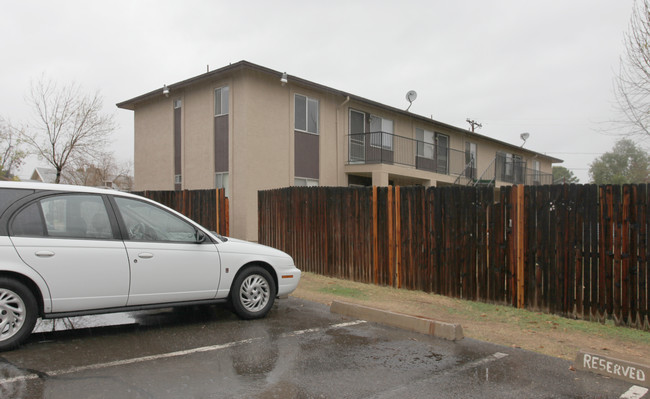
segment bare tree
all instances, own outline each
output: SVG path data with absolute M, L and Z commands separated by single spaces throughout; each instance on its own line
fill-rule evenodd
M 625 36 L 625 52 L 620 61 L 620 69 L 615 81 L 615 91 L 619 109 L 623 115 L 623 123 L 628 130 L 627 134 L 636 135 L 650 135 L 650 7 L 649 0 L 635 0 L 628 30 Z
M 73 83 L 59 88 L 55 83 L 43 77 L 38 81 L 33 83 L 27 100 L 33 112 L 34 116 L 32 124 L 24 127 L 22 135 L 25 143 L 29 145 L 40 158 L 45 160 L 56 169 L 57 173 L 55 183 L 60 183 L 62 173 L 74 160 L 85 159 L 93 159 L 103 152 L 108 142 L 109 135 L 113 132 L 115 126 L 112 115 L 101 114 L 103 99 L 97 91 L 94 95 L 88 95 L 82 92 L 78 85 Z
M 131 190 L 133 185 L 132 168 L 130 163 L 118 163 L 115 159 L 112 153 L 105 152 L 100 154 L 91 160 L 80 158 L 74 159 L 62 176 L 62 181 L 71 184 L 100 187 L 101 186 L 106 186 L 127 191 Z
M 20 134 L 16 132 L 14 128 L 8 122 L 1 118 L 0 119 L 0 177 L 7 178 L 14 178 L 13 171 L 18 168 L 23 164 L 24 159 L 28 154 L 22 147 L 23 144 L 20 138 Z

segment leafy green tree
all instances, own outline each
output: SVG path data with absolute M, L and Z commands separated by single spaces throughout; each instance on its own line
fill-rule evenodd
M 595 159 L 590 166 L 589 174 L 594 184 L 617 184 L 644 183 L 648 182 L 650 158 L 647 152 L 638 146 L 630 139 L 622 139 L 617 142 L 612 150 Z
M 553 166 L 552 170 L 553 180 L 553 184 L 570 184 L 579 183 L 579 179 L 574 175 L 572 171 L 571 171 L 565 167 L 561 166 Z

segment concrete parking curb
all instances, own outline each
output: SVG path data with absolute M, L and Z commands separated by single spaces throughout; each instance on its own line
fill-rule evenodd
M 463 331 L 461 325 L 457 324 L 446 323 L 424 317 L 408 315 L 345 302 L 334 301 L 330 308 L 331 312 L 357 318 L 368 321 L 400 328 L 407 330 L 429 335 L 439 338 L 454 341 L 463 339 Z

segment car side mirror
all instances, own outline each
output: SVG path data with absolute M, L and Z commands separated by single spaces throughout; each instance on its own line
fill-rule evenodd
M 205 242 L 206 238 L 206 236 L 202 231 L 198 230 L 197 229 L 195 236 L 195 242 L 198 244 Z

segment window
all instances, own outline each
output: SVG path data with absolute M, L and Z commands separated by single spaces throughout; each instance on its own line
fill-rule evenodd
M 185 243 L 192 242 L 196 242 L 196 229 L 190 224 L 178 217 L 164 210 L 144 201 L 119 197 L 114 198 L 127 229 L 128 239 L 136 241 L 156 241 L 179 242 Z
M 12 224 L 12 233 L 17 236 L 47 236 L 53 238 L 104 239 L 113 239 L 113 233 L 107 211 L 102 197 L 97 195 L 61 195 L 43 199 L 30 205 L 21 211 L 15 218 Z
M 449 137 L 445 135 L 440 134 L 436 134 L 435 140 L 436 140 L 437 173 L 448 174 L 448 159 L 449 141 Z
M 225 115 L 229 114 L 229 86 L 225 86 L 215 90 L 215 116 Z
M 311 187 L 318 186 L 320 182 L 316 179 L 302 178 L 295 177 L 294 180 L 294 186 L 305 187 Z
M 174 176 L 174 180 L 175 184 L 181 184 L 182 182 L 182 175 L 178 174 Z
M 512 178 L 513 174 L 513 155 L 511 154 L 506 154 L 505 157 L 505 175 L 508 177 Z
M 371 115 L 370 125 L 371 137 L 371 146 L 388 150 L 392 150 L 393 146 L 393 121 L 373 115 Z
M 418 128 L 416 128 L 417 152 L 417 156 L 420 157 L 430 159 L 434 159 L 434 132 Z
M 416 128 L 417 155 L 419 164 L 418 168 L 420 168 L 434 172 L 444 174 L 448 174 L 448 162 L 449 140 L 449 136 L 420 128 Z
M 465 176 L 469 178 L 477 178 L 477 147 L 475 143 L 469 142 L 465 142 Z
M 175 109 L 180 109 L 182 106 L 182 100 L 180 99 L 175 99 L 173 103 L 174 110 Z
M 497 152 L 497 163 L 496 167 L 497 175 L 503 181 L 516 184 L 524 184 L 526 163 L 520 155 L 509 153 Z
M 230 192 L 229 189 L 229 174 L 230 173 L 227 172 L 223 173 L 215 173 L 215 188 L 219 189 L 220 188 L 226 189 L 225 190 L 225 196 L 228 197 Z
M 536 184 L 540 184 L 541 182 L 541 169 L 540 162 L 537 160 L 533 160 L 533 183 Z
M 46 235 L 45 225 L 43 221 L 41 209 L 38 203 L 33 203 L 21 211 L 13 220 L 11 231 L 11 235 L 17 236 L 38 237 L 42 237 Z
M 349 121 L 349 130 L 350 134 L 349 145 L 349 161 L 353 163 L 356 162 L 361 162 L 365 161 L 365 114 L 361 112 L 350 110 Z
M 318 100 L 297 94 L 295 96 L 295 130 L 302 131 L 314 134 L 319 134 L 319 105 Z

